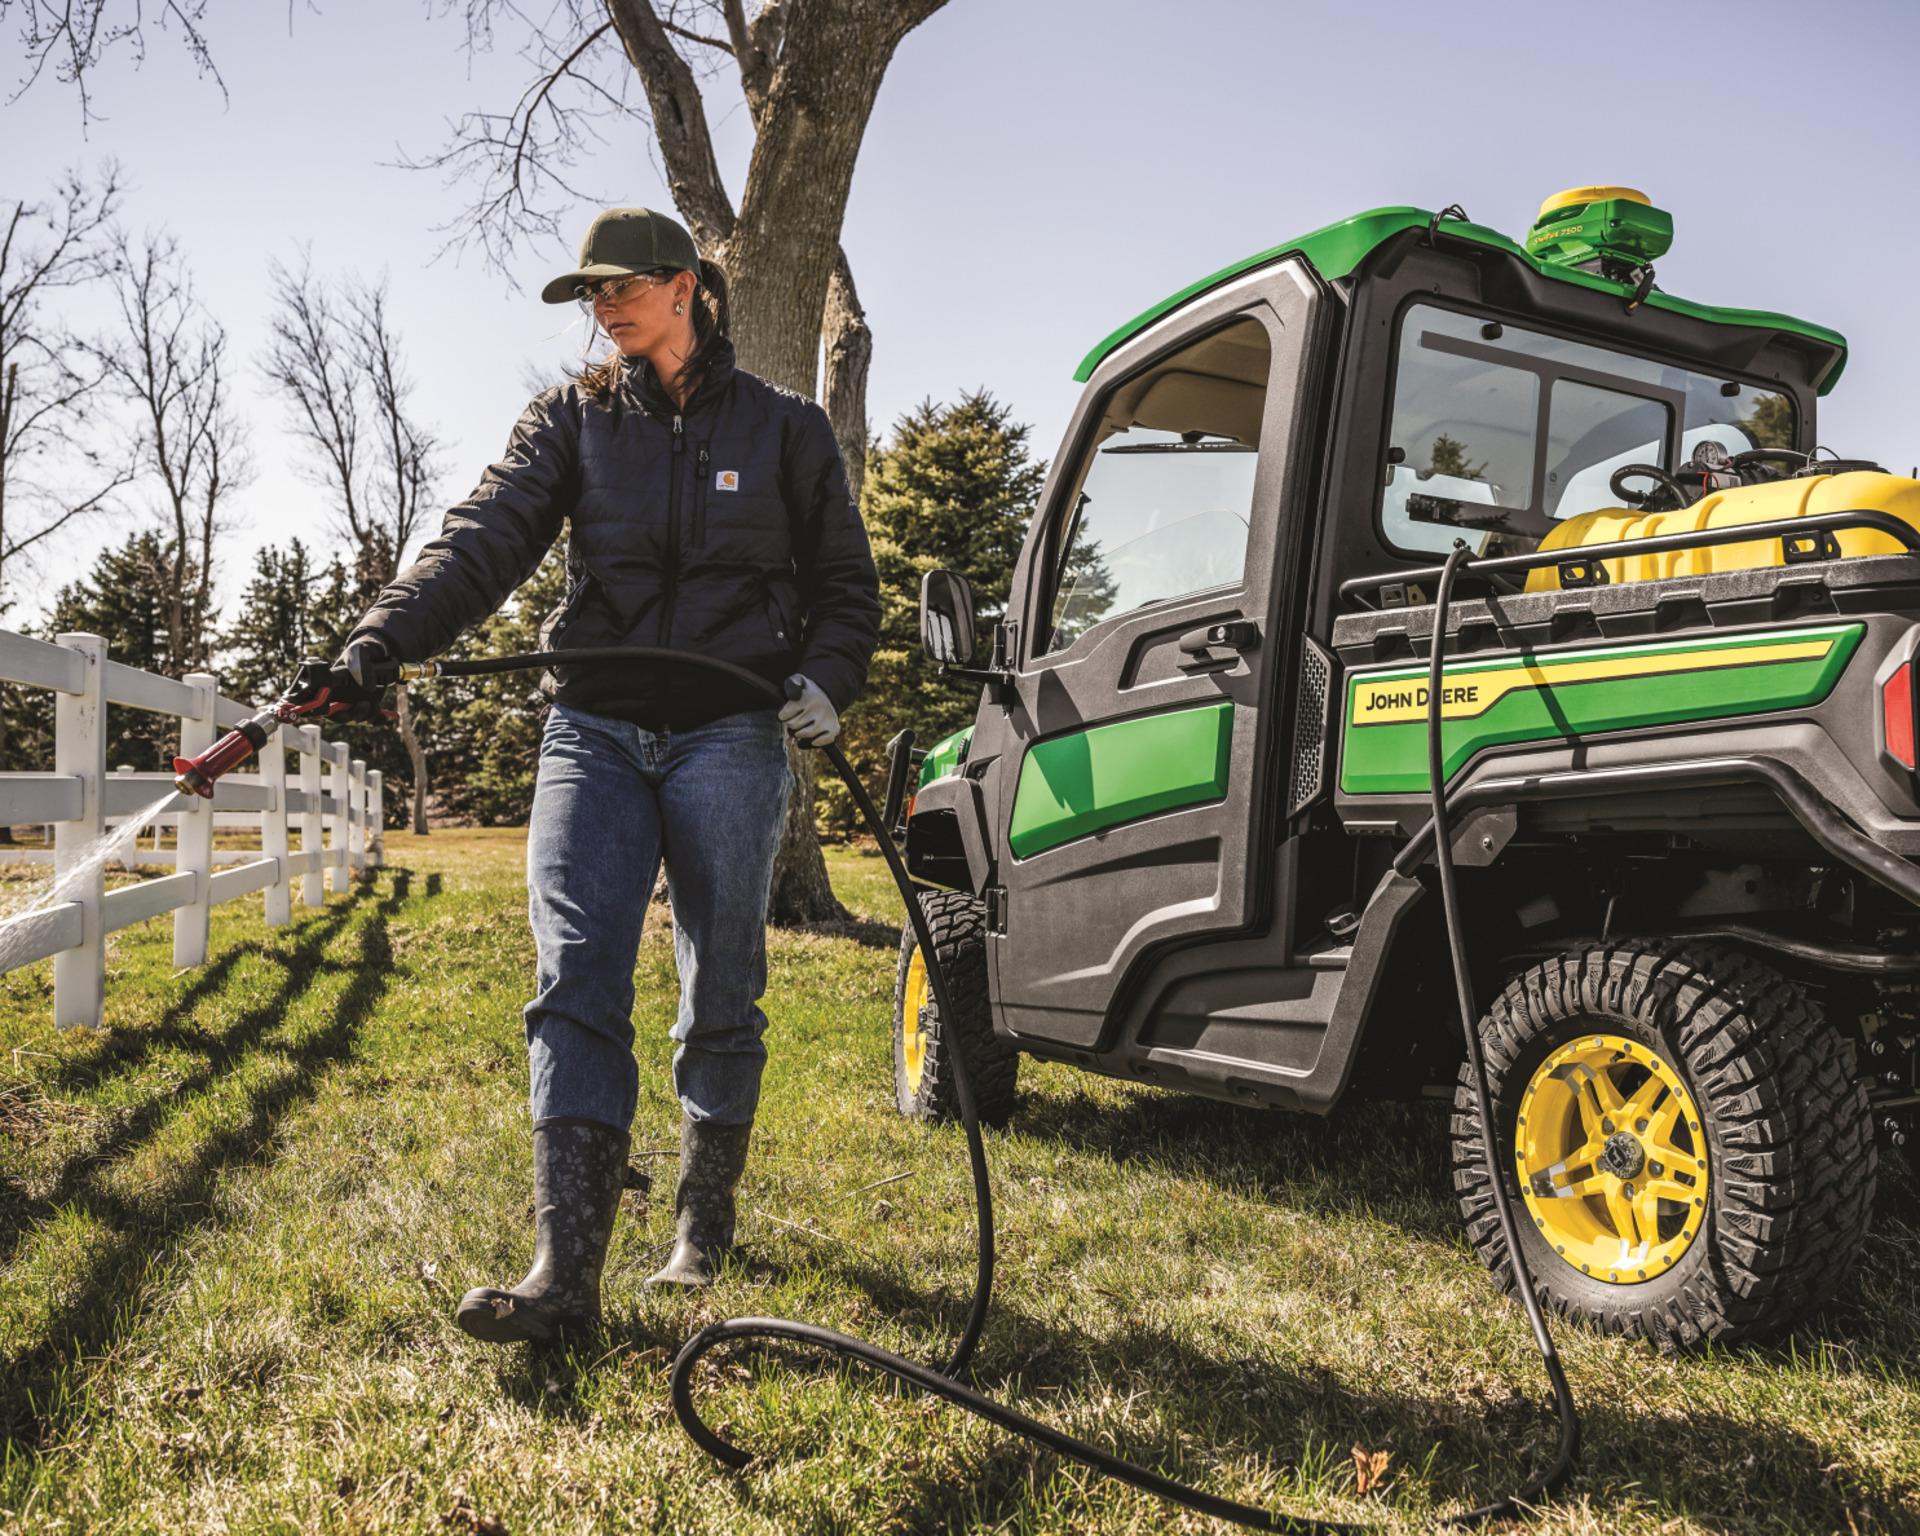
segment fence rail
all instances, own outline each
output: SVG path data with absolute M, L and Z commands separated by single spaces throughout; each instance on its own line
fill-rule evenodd
M 197 672 L 177 681 L 111 660 L 100 636 L 63 633 L 53 644 L 0 629 L 0 680 L 55 691 L 55 762 L 52 772 L 0 773 L 0 825 L 41 823 L 52 827 L 52 850 L 0 848 L 0 860 L 51 863 L 60 901 L 0 921 L 0 972 L 53 957 L 55 1022 L 61 1027 L 102 1022 L 106 934 L 171 911 L 174 965 L 185 969 L 206 962 L 211 907 L 262 892 L 267 926 L 289 924 L 295 891 L 302 906 L 321 906 L 329 891 L 342 892 L 357 872 L 381 865 L 384 849 L 384 777 L 312 725 L 279 728 L 261 752 L 255 772 L 230 774 L 217 781 L 212 800 L 177 793 L 157 810 L 150 809 L 173 781 L 171 773 L 106 770 L 106 709 L 111 704 L 179 718 L 181 756 L 195 755 L 252 712 L 252 706 L 220 696 L 214 676 Z M 173 827 L 175 848 L 127 850 L 122 863 L 172 865 L 175 872 L 106 890 L 104 863 L 91 858 L 105 832 L 138 817 L 145 828 Z M 258 829 L 259 848 L 213 848 L 216 827 Z

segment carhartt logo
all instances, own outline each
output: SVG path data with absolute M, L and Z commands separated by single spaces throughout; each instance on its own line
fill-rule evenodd
M 721 470 L 716 473 L 715 487 L 717 491 L 736 492 L 739 488 L 739 472 L 732 470 Z

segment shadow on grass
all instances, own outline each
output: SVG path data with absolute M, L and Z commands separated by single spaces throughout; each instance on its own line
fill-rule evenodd
M 269 953 L 259 940 L 239 944 L 209 964 L 171 1007 L 150 1026 L 109 1031 L 96 1054 L 49 1074 L 45 1085 L 64 1094 L 82 1091 L 137 1072 L 162 1048 L 184 1050 L 204 1058 L 198 1067 L 169 1083 L 168 1090 L 120 1117 L 107 1137 L 78 1151 L 60 1168 L 49 1191 L 37 1198 L 18 1198 L 0 1212 L 0 1266 L 9 1260 L 32 1227 L 83 1194 L 102 1168 L 148 1141 L 171 1121 L 183 1101 L 213 1083 L 259 1046 L 263 1036 L 280 1022 L 286 1010 L 319 976 L 357 969 L 354 962 L 325 959 L 327 947 L 363 906 L 368 888 L 357 885 L 346 901 L 335 903 L 298 930 L 297 943 L 281 956 L 285 975 L 269 1003 L 250 1009 L 225 1031 L 212 1031 L 192 1022 L 202 1002 L 220 992 L 240 959 Z M 380 904 L 381 918 L 408 898 L 412 872 L 394 870 L 391 895 Z
M 62 1425 L 85 1404 L 85 1393 L 66 1390 L 65 1375 L 81 1357 L 101 1351 L 139 1324 L 138 1302 L 155 1269 L 171 1260 L 186 1237 L 219 1222 L 184 1214 L 207 1211 L 221 1175 L 233 1166 L 265 1160 L 286 1113 L 312 1098 L 326 1069 L 350 1054 L 359 1032 L 388 988 L 394 963 L 386 923 L 411 888 L 408 871 L 395 870 L 389 891 L 369 908 L 366 886 L 301 929 L 276 989 L 216 1036 L 186 1023 L 194 1003 L 210 994 L 199 982 L 149 1031 L 131 1032 L 117 1064 L 138 1063 L 149 1050 L 131 1037 L 148 1033 L 204 1053 L 206 1061 L 62 1169 L 50 1194 L 5 1213 L 9 1251 L 29 1241 L 40 1222 L 70 1208 L 105 1230 L 92 1236 L 78 1274 L 63 1275 L 60 1300 L 33 1335 L 0 1346 L 0 1430 L 9 1451 L 33 1452 L 57 1439 Z M 258 1088 L 166 1170 L 166 1187 L 148 1198 L 130 1197 L 111 1188 L 111 1176 L 127 1157 L 224 1086 L 223 1081 L 242 1064 L 263 1054 L 274 1056 L 289 1069 Z M 268 1038 L 318 978 L 334 972 L 350 978 L 325 1024 L 284 1042 Z M 350 960 L 328 960 L 325 948 L 351 923 L 356 924 L 356 949 Z
M 1441 1506 L 1486 1503 L 1524 1482 L 1552 1453 L 1558 1431 L 1540 1379 L 1422 1398 L 1356 1392 L 1317 1366 L 1218 1356 L 1136 1318 L 1126 1322 L 1124 1343 L 1030 1314 L 999 1300 L 966 1383 L 1002 1402 L 1045 1384 L 1084 1400 L 1143 1393 L 1153 1417 L 1119 1435 L 1081 1423 L 1080 1436 L 1136 1463 L 1206 1486 L 1205 1465 L 1257 1457 L 1281 1468 L 1344 1464 L 1349 1444 L 1391 1450 L 1400 1469 L 1419 1469 L 1426 1498 Z M 1608 1400 L 1582 1404 L 1585 1451 L 1568 1493 L 1590 1498 L 1599 1510 L 1647 1504 L 1700 1530 L 1738 1534 L 1763 1523 L 1782 1529 L 1904 1529 L 1912 1516 L 1902 1488 L 1870 1484 L 1833 1465 L 1831 1448 L 1786 1426 L 1706 1411 Z M 985 1453 L 911 1480 L 901 1499 L 871 1513 L 900 1529 L 948 1529 L 964 1515 L 992 1528 L 1013 1527 L 1061 1458 L 1006 1434 Z M 787 1345 L 748 1346 L 709 1357 L 809 1375 L 833 1374 L 886 1391 L 881 1373 Z M 885 1309 L 934 1314 L 957 1325 L 966 1297 L 915 1295 L 885 1271 L 843 1261 L 832 1267 Z M 663 1330 L 636 1317 L 615 1337 L 673 1352 L 691 1330 Z M 777 1460 L 813 1452 L 789 1443 L 744 1447 Z M 932 1333 L 925 1362 L 937 1365 L 952 1336 Z M 744 1485 L 742 1502 L 774 1508 L 753 1485 Z M 1028 1401 L 1021 1407 L 1046 1423 L 1047 1408 Z
M 1229 1185 L 1295 1208 L 1378 1215 L 1419 1236 L 1452 1243 L 1461 1226 L 1450 1192 L 1446 1109 L 1439 1105 L 1372 1102 L 1344 1106 L 1328 1118 L 1249 1108 L 1173 1091 L 1135 1090 L 1119 1105 L 1083 1093 L 1024 1095 L 1008 1127 L 1015 1134 L 1055 1143 L 1120 1164 L 1145 1160 L 1174 1174 Z
M 94 1055 L 64 1064 L 41 1080 L 44 1090 L 71 1094 L 95 1089 L 113 1078 L 131 1074 L 161 1048 L 176 1047 L 205 1052 L 218 1052 L 233 1035 L 211 1032 L 193 1023 L 200 1004 L 222 992 L 239 962 L 253 957 L 283 958 L 289 968 L 316 975 L 325 946 L 355 912 L 366 897 L 368 886 L 356 883 L 345 902 L 335 902 L 314 913 L 310 921 L 290 931 L 298 936 L 292 951 L 276 952 L 267 938 L 257 937 L 237 943 L 197 970 L 190 985 L 153 1025 L 106 1030 Z M 395 908 L 411 894 L 412 872 L 403 868 L 390 870 L 393 892 L 384 902 Z M 428 894 L 435 894 L 431 877 Z

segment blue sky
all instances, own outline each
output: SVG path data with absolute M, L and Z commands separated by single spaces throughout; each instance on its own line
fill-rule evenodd
M 1782 310 L 1838 327 L 1854 344 L 1847 376 L 1823 409 L 1822 440 L 1905 473 L 1920 457 L 1911 380 L 1920 350 L 1913 253 L 1920 248 L 1919 135 L 1910 82 L 1920 8 L 1896 3 L 1690 3 L 1612 10 L 1536 3 L 1312 5 L 1239 0 L 954 0 L 902 45 L 880 96 L 855 178 L 844 238 L 876 335 L 869 412 L 879 430 L 916 401 L 987 385 L 1033 427 L 1036 453 L 1050 458 L 1077 394 L 1071 373 L 1091 343 L 1154 300 L 1237 257 L 1372 205 L 1462 203 L 1475 219 L 1520 235 L 1548 192 L 1587 181 L 1638 185 L 1675 215 L 1676 246 L 1658 265 L 1664 289 L 1707 302 Z M 526 371 L 580 355 L 573 313 L 540 305 L 533 290 L 571 260 L 566 247 L 528 254 L 506 275 L 435 253 L 463 195 L 391 161 L 436 147 L 446 121 L 473 106 L 505 107 L 524 78 L 505 25 L 494 57 L 467 58 L 459 18 L 388 0 L 320 0 L 316 9 L 212 0 L 206 27 L 231 97 L 198 79 L 171 38 L 158 37 L 142 70 L 121 59 L 95 82 L 101 121 L 83 138 L 76 100 L 50 79 L 0 110 L 0 197 L 37 196 L 61 167 L 113 154 L 129 174 L 128 223 L 170 228 L 191 258 L 200 290 L 250 361 L 264 342 L 267 262 L 309 243 L 320 270 L 387 273 L 424 413 L 449 441 L 443 500 L 463 496 L 524 405 Z M 243 497 L 222 575 L 232 593 L 258 545 L 322 527 L 325 502 L 298 474 L 282 408 L 249 376 L 258 478 Z M 641 125 L 613 134 L 580 182 L 609 203 L 668 201 Z M 749 126 L 724 73 L 708 86 L 722 166 L 736 195 L 744 179 Z M 46 562 L 48 585 L 83 568 L 106 525 Z M 20 44 L 0 34 L 0 79 L 19 74 Z M 599 201 L 566 221 L 577 239 Z

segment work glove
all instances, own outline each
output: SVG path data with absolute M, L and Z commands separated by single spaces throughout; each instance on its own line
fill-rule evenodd
M 779 718 L 800 746 L 823 747 L 836 741 L 840 728 L 838 716 L 831 702 L 817 684 L 802 674 L 795 674 L 786 679 L 787 703 L 779 710 Z
M 388 679 L 382 679 L 382 670 L 394 670 L 384 644 L 371 638 L 354 641 L 332 664 L 313 656 L 303 660 L 295 678 L 278 702 L 277 711 L 283 719 L 317 719 L 371 720 L 382 717 L 381 701 Z
M 362 636 L 350 640 L 333 664 L 334 670 L 347 672 L 356 687 L 373 693 L 376 697 L 384 688 L 398 679 L 398 665 L 384 641 L 374 636 Z

